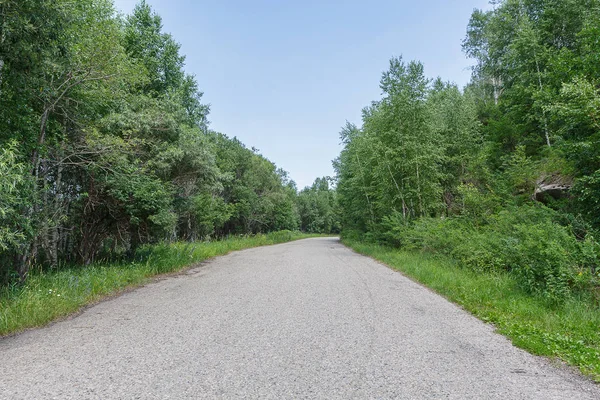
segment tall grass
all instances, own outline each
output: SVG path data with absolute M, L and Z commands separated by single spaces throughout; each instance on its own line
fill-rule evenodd
M 283 231 L 262 235 L 235 237 L 220 241 L 192 243 L 183 243 L 163 244 L 143 247 L 136 255 L 135 261 L 130 262 L 99 264 L 83 267 L 74 267 L 45 272 L 35 272 L 30 275 L 25 285 L 0 288 L 0 336 L 16 333 L 29 328 L 42 326 L 59 318 L 64 317 L 76 312 L 85 306 L 129 288 L 144 284 L 153 276 L 178 271 L 201 261 L 237 250 L 279 243 L 316 236 L 288 231 Z
M 494 324 L 498 332 L 510 338 L 515 345 L 535 354 L 559 359 L 574 366 L 600 383 L 600 307 L 591 294 L 583 292 L 570 297 L 566 302 L 560 304 L 524 291 L 521 285 L 513 275 L 501 272 L 478 272 L 462 267 L 456 262 L 442 256 L 434 256 L 416 252 L 409 252 L 345 239 L 344 243 L 358 252 L 372 257 L 400 271 L 463 307 L 482 320 Z

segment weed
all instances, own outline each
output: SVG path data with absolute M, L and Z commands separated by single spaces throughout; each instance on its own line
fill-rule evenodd
M 558 358 L 576 367 L 600 383 L 600 309 L 591 294 L 583 291 L 578 292 L 562 303 L 558 303 L 544 296 L 533 293 L 524 289 L 519 277 L 504 271 L 477 271 L 462 267 L 455 261 L 445 256 L 428 254 L 412 251 L 403 251 L 383 246 L 345 239 L 344 243 L 360 253 L 370 256 L 400 271 L 463 307 L 482 320 L 494 324 L 499 332 L 512 340 L 513 344 L 534 354 Z
M 97 264 L 86 267 L 79 266 L 50 271 L 35 271 L 29 276 L 26 285 L 0 288 L 0 336 L 16 333 L 25 329 L 42 326 L 52 321 L 76 312 L 83 307 L 131 287 L 138 286 L 145 283 L 153 276 L 177 271 L 204 260 L 238 250 L 254 247 L 275 244 L 293 240 L 317 236 L 288 231 L 283 231 L 263 235 L 232 237 L 222 241 L 187 243 L 168 243 L 142 247 L 137 253 L 134 261 L 117 263 Z

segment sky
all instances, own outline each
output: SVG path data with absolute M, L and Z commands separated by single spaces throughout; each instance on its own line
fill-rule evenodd
M 331 164 L 341 150 L 339 132 L 346 121 L 361 125 L 361 109 L 380 97 L 379 79 L 388 66 L 390 58 L 400 56 L 406 61 L 418 60 L 424 63 L 426 75 L 454 82 L 462 87 L 469 81 L 471 60 L 467 59 L 461 48 L 470 16 L 474 8 L 489 9 L 488 0 L 319 0 L 146 0 L 162 18 L 164 31 L 172 34 L 175 40 L 181 44 L 181 53 L 186 56 L 186 73 L 195 74 L 205 102 L 211 105 L 210 124 L 211 129 L 239 139 L 249 148 L 255 147 L 267 158 L 288 172 L 300 188 L 310 185 L 318 177 L 335 175 Z M 115 8 L 126 14 L 130 12 L 139 0 L 115 0 Z

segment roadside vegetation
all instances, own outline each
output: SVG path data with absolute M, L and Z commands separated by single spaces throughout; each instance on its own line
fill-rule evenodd
M 105 261 L 124 262 L 133 258 L 143 246 L 165 242 L 191 242 L 304 228 L 311 232 L 334 232 L 340 226 L 330 218 L 335 195 L 324 177 L 317 186 L 308 188 L 299 196 L 295 182 L 282 170 L 254 149 L 209 128 L 209 106 L 203 103 L 198 79 L 185 72 L 185 59 L 175 38 L 163 31 L 161 19 L 144 0 L 140 1 L 129 16 L 117 15 L 111 0 L 9 0 L 0 2 L 0 285 L 27 284 L 31 270 L 58 270 L 64 265 L 90 265 Z
M 151 278 L 165 274 L 177 272 L 213 257 L 248 248 L 269 245 L 318 236 L 320 235 L 288 231 L 273 232 L 273 233 L 233 237 L 219 241 L 190 243 L 183 242 L 141 246 L 134 259 L 130 261 L 96 263 L 88 266 L 75 266 L 46 270 L 32 270 L 25 285 L 6 286 L 0 289 L 0 336 L 17 333 L 29 328 L 42 326 L 57 319 L 74 313 L 86 306 L 126 290 L 151 282 Z
M 596 54 L 600 54 L 600 3 L 596 0 L 559 1 L 505 0 L 496 2 L 491 11 L 474 10 L 463 45 L 465 53 L 476 61 L 471 81 L 463 91 L 452 83 L 426 77 L 422 63 L 394 57 L 380 79 L 382 97 L 364 108 L 361 127 L 348 123 L 339 134 L 345 147 L 334 163 L 337 173 L 337 192 L 343 239 L 352 246 L 403 271 L 460 304 L 483 319 L 492 322 L 516 344 L 538 354 L 559 357 L 598 379 L 600 375 L 600 207 L 600 63 Z
M 510 274 L 502 273 L 481 273 L 462 266 L 459 262 L 446 257 L 411 251 L 400 250 L 391 247 L 347 239 L 342 242 L 358 252 L 376 259 L 401 272 L 407 276 L 431 288 L 451 301 L 455 302 L 482 320 L 493 324 L 498 332 L 508 337 L 516 345 L 534 354 L 560 359 L 576 367 L 599 383 L 600 381 L 600 309 L 588 292 L 579 292 L 559 305 L 541 296 L 533 296 L 524 289 L 519 280 Z
M 237 139 L 209 129 L 209 106 L 204 104 L 197 77 L 185 73 L 185 59 L 175 38 L 163 31 L 161 19 L 144 0 L 127 17 L 116 13 L 112 0 L 0 0 L 0 336 L 47 323 L 126 288 L 142 284 L 155 275 L 176 271 L 199 261 L 234 250 L 309 237 L 298 230 L 314 233 L 338 233 L 335 194 L 328 178 L 320 178 L 301 193 L 285 171 Z
M 600 0 L 499 0 L 490 11 L 474 10 L 463 43 L 464 52 L 475 61 L 471 82 L 463 89 L 440 78 L 430 79 L 422 63 L 394 57 L 380 79 L 381 97 L 363 109 L 361 126 L 347 123 L 339 134 L 344 147 L 334 164 L 336 178 L 323 177 L 300 191 L 288 174 L 251 147 L 209 128 L 209 106 L 203 103 L 198 79 L 185 73 L 185 59 L 175 38 L 163 31 L 160 17 L 142 0 L 128 17 L 116 14 L 111 0 L 7 0 L 0 2 L 0 335 L 38 326 L 147 279 L 232 250 L 303 237 L 293 232 L 340 233 L 346 243 L 399 269 L 494 324 L 516 344 L 538 354 L 557 356 L 599 380 L 600 278 Z

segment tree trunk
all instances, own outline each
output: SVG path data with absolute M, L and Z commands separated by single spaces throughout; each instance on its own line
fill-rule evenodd
M 374 220 L 374 214 L 372 205 L 365 186 L 363 186 L 363 190 L 367 200 L 368 205 L 369 205 L 371 217 L 371 221 L 373 224 Z M 357 164 L 358 162 L 359 169 L 363 178 L 363 185 L 364 185 L 366 181 L 362 169 L 358 155 L 359 154 L 356 154 Z
M 62 176 L 63 166 L 58 164 L 57 171 L 57 176 L 55 184 L 54 214 L 54 218 L 58 219 L 58 221 L 54 221 L 51 226 L 50 252 L 51 256 L 51 261 L 54 266 L 58 265 L 58 250 L 59 236 L 60 216 L 62 215 L 61 210 L 62 203 L 61 192 Z
M 551 147 L 551 144 L 549 136 L 549 130 L 547 120 L 546 113 L 547 112 L 543 111 L 543 120 L 544 128 L 546 143 L 548 147 Z M 541 73 L 538 60 L 537 61 L 537 56 L 534 51 L 534 54 L 536 66 L 538 78 L 538 82 L 541 93 L 543 91 L 543 87 L 541 77 Z
M 404 196 L 401 190 L 400 189 L 398 184 L 395 178 L 392 173 L 391 169 L 388 162 L 387 166 L 391 177 L 396 187 L 401 199 L 402 205 L 403 219 L 406 220 L 406 208 Z
M 419 164 L 418 159 L 417 157 L 416 168 L 417 188 L 417 193 L 419 201 L 419 215 L 423 217 L 423 204 L 421 190 L 420 177 Z
M 496 78 L 494 77 L 492 77 L 493 95 L 494 99 L 494 103 L 497 107 L 499 100 L 499 90 Z
M 2 94 L 1 89 L 3 77 L 3 73 L 4 61 L 1 57 L 0 59 L 0 95 Z M 2 45 L 2 41 L 0 41 L 0 46 Z

